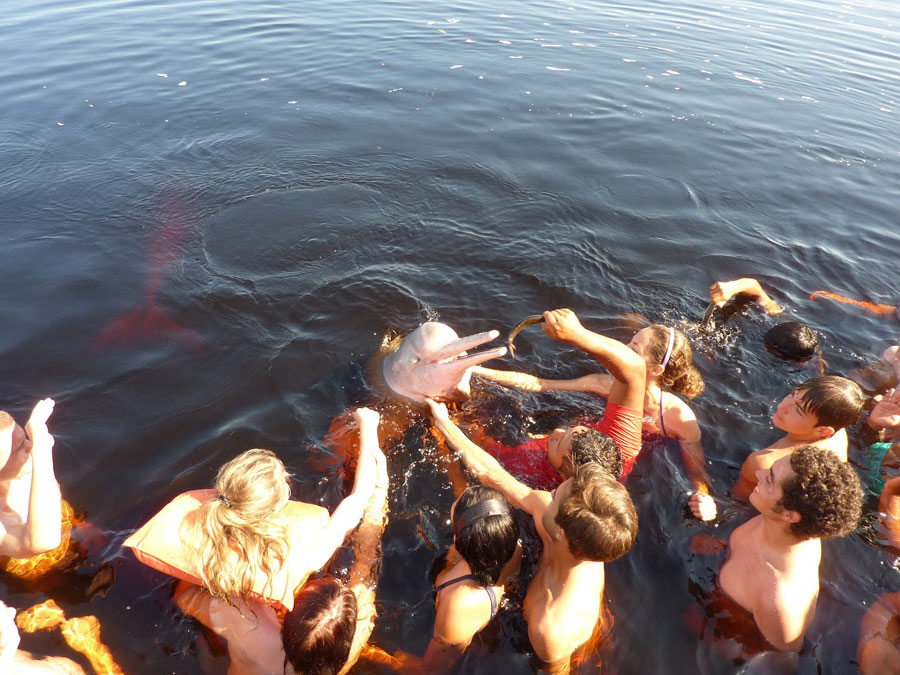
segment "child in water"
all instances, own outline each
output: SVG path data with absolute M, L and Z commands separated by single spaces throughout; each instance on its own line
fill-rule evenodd
M 675 328 L 658 324 L 654 324 L 639 331 L 627 345 L 646 363 L 646 376 L 643 403 L 643 430 L 662 437 L 679 439 L 684 462 L 695 491 L 690 503 L 692 512 L 698 519 L 711 520 L 716 517 L 716 505 L 709 493 L 709 479 L 706 473 L 699 424 L 689 404 L 674 394 L 681 394 L 691 399 L 703 392 L 704 384 L 701 375 L 693 365 L 691 347 L 687 338 Z M 474 372 L 502 384 L 535 392 L 548 391 L 575 391 L 592 393 L 607 397 L 615 380 L 610 373 L 596 373 L 569 380 L 540 378 L 519 372 L 494 370 L 476 366 Z

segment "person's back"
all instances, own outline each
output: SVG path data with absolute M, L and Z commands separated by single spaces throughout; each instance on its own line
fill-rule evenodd
M 742 465 L 740 476 L 733 492 L 736 497 L 747 499 L 756 484 L 757 472 L 768 469 L 777 461 L 803 446 L 812 446 L 820 450 L 833 452 L 841 461 L 847 461 L 848 440 L 845 428 L 857 421 L 865 400 L 862 390 L 856 383 L 846 378 L 835 376 L 821 376 L 805 381 L 780 402 L 771 420 L 775 427 L 785 432 L 785 436 L 763 449 L 750 454 Z

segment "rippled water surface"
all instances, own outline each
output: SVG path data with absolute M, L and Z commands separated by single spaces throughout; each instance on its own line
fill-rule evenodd
M 509 328 L 525 315 L 558 305 L 575 308 L 589 326 L 628 338 L 623 312 L 689 325 L 702 314 L 712 281 L 754 274 L 792 311 L 821 332 L 830 372 L 845 373 L 889 344 L 900 324 L 808 296 L 819 288 L 897 305 L 900 72 L 897 59 L 900 15 L 894 3 L 785 0 L 779 3 L 545 2 L 320 2 L 6 0 L 0 22 L 5 77 L 0 82 L 0 239 L 2 403 L 21 416 L 42 395 L 55 397 L 56 471 L 66 497 L 98 531 L 79 570 L 35 590 L 4 580 L 9 603 L 21 608 L 54 596 L 70 616 L 93 613 L 126 673 L 220 672 L 225 663 L 168 601 L 169 584 L 118 549 L 123 538 L 177 492 L 210 485 L 217 466 L 249 446 L 273 448 L 296 474 L 296 497 L 333 506 L 341 496 L 339 473 L 314 471 L 328 455 L 321 441 L 333 416 L 371 398 L 363 366 L 385 336 L 436 316 L 462 332 Z M 630 556 L 608 566 L 608 595 L 616 623 L 610 670 L 625 673 L 698 673 L 697 642 L 686 617 L 721 562 L 691 555 L 688 540 L 709 527 L 681 517 L 687 480 L 676 448 L 658 448 L 643 459 L 629 485 L 642 518 L 638 544 Z M 374 641 L 386 649 L 425 650 L 433 614 L 427 570 L 450 540 L 445 524 L 452 498 L 423 421 L 413 421 L 406 437 L 389 451 L 395 483 Z M 775 401 L 811 372 L 787 370 L 758 348 L 769 320 L 752 312 L 738 329 L 714 341 L 691 332 L 708 391 L 695 402 L 716 491 L 734 523 L 747 516 L 726 497 L 745 455 L 778 437 L 768 421 Z M 875 595 L 900 585 L 865 524 L 859 534 L 825 545 L 822 592 L 803 672 L 853 672 L 859 619 Z M 592 365 L 532 331 L 523 334 L 517 367 L 559 377 L 590 371 Z M 493 652 L 466 666 L 472 671 L 532 672 L 515 625 L 508 625 Z M 590 401 L 532 399 L 490 390 L 481 395 L 529 413 L 505 422 L 519 427 L 548 406 L 570 412 Z M 160 337 L 137 320 L 103 332 L 118 316 L 155 306 L 186 330 Z M 84 601 L 84 587 L 104 564 L 117 576 L 107 594 Z

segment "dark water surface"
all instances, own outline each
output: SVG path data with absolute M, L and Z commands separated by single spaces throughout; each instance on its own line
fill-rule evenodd
M 0 151 L 0 279 L 5 292 L 0 303 L 0 402 L 22 416 L 40 396 L 54 396 L 57 474 L 67 499 L 105 534 L 77 573 L 49 592 L 71 616 L 96 614 L 105 640 L 127 673 L 220 673 L 225 667 L 168 601 L 169 584 L 118 549 L 123 538 L 181 490 L 209 486 L 217 466 L 249 446 L 270 447 L 296 472 L 296 497 L 333 506 L 341 496 L 339 476 L 311 468 L 327 454 L 321 441 L 333 416 L 368 397 L 362 366 L 386 334 L 437 316 L 462 332 L 509 328 L 525 315 L 560 305 L 575 308 L 590 326 L 629 336 L 616 317 L 629 311 L 672 322 L 697 321 L 712 281 L 755 274 L 795 313 L 821 332 L 831 372 L 845 373 L 890 343 L 900 323 L 807 297 L 818 288 L 896 305 L 900 234 L 896 218 L 900 165 L 899 12 L 894 3 L 785 0 L 779 3 L 531 2 L 306 2 L 7 0 L 0 18 Z M 700 673 L 696 639 L 684 620 L 720 563 L 689 553 L 690 537 L 714 529 L 682 517 L 687 480 L 676 448 L 658 448 L 641 461 L 630 484 L 642 521 L 636 550 L 608 568 L 608 594 L 616 622 L 610 669 L 622 673 Z M 452 497 L 441 468 L 420 451 L 433 444 L 420 421 L 390 454 L 396 487 L 386 540 L 376 644 L 422 652 L 430 635 L 432 614 L 428 569 L 450 539 L 445 523 Z M 725 497 L 746 454 L 776 438 L 768 418 L 775 402 L 812 372 L 787 370 L 758 348 L 768 320 L 751 312 L 739 331 L 695 346 L 708 391 L 695 402 L 717 494 Z M 853 672 L 859 619 L 877 593 L 900 588 L 899 578 L 865 524 L 857 535 L 825 545 L 820 605 L 802 672 Z M 122 334 L 94 343 L 115 318 L 153 301 L 191 333 L 163 342 Z M 518 367 L 559 377 L 587 372 L 592 365 L 532 331 L 522 335 Z M 508 627 L 498 649 L 472 670 L 529 673 L 527 658 Z M 108 594 L 85 603 L 71 590 L 107 562 L 117 577 Z M 537 414 L 549 401 L 494 392 L 488 395 Z M 21 609 L 48 597 L 10 584 L 4 595 Z M 726 500 L 723 510 L 737 522 L 747 514 Z M 580 402 L 555 398 L 550 405 L 574 410 Z

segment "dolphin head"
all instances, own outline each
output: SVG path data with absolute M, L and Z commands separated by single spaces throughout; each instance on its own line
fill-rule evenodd
M 385 356 L 383 363 L 383 375 L 388 386 L 396 393 L 417 402 L 424 402 L 427 397 L 442 401 L 458 401 L 467 398 L 470 393 L 469 382 L 472 367 L 485 361 L 505 355 L 507 348 L 501 347 L 471 355 L 466 355 L 466 350 L 479 346 L 498 337 L 499 331 L 491 331 L 460 338 L 452 328 L 439 322 L 426 322 L 406 336 L 395 350 Z

